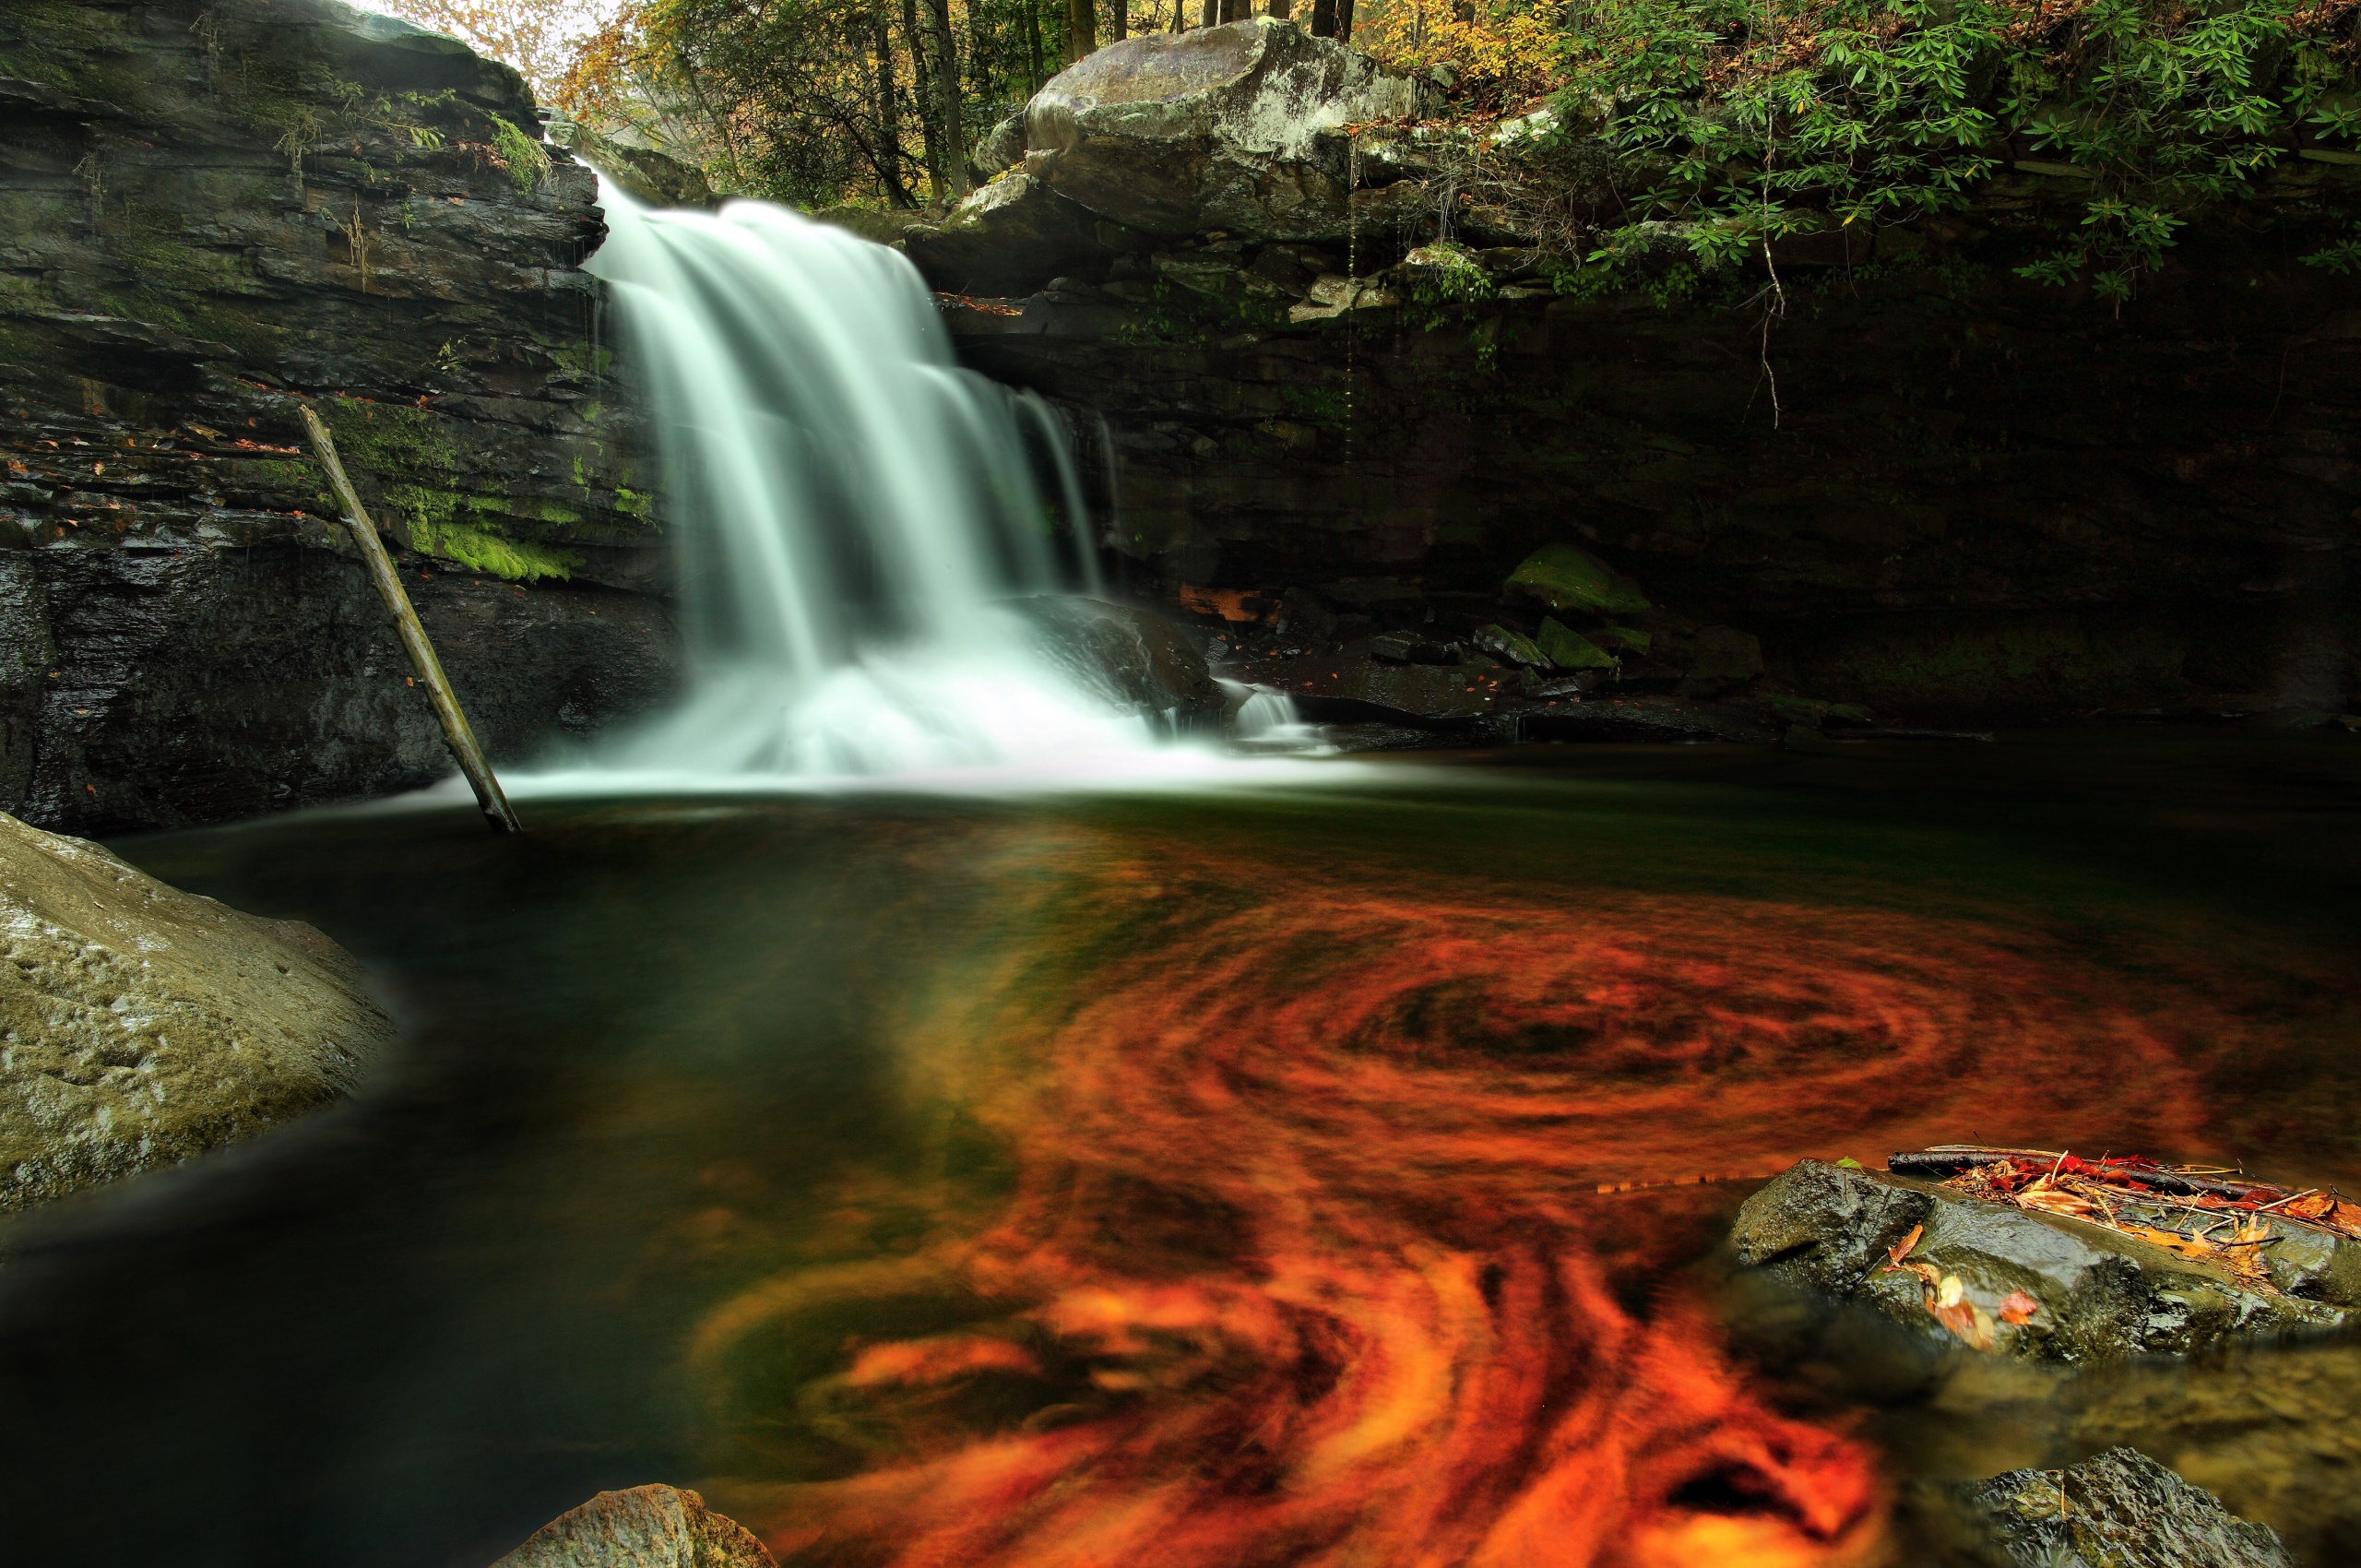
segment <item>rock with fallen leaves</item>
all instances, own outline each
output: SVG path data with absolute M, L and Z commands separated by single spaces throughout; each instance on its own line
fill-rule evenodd
M 2225 1214 L 2118 1203 L 2086 1216 L 2067 1206 L 2074 1194 L 2035 1190 L 2032 1204 L 1916 1177 L 1805 1159 L 1761 1190 L 1742 1206 L 1731 1241 L 1738 1260 L 1816 1293 L 1867 1306 L 1911 1328 L 1980 1352 L 2084 1363 L 2137 1355 L 2182 1354 L 2227 1339 L 2319 1333 L 2346 1323 L 2361 1306 L 2361 1241 L 2279 1215 Z
M 2105 1564 L 2111 1568 L 2294 1568 L 2294 1560 L 2272 1528 L 2233 1515 L 2216 1498 L 2132 1448 L 2118 1447 L 2060 1470 L 2018 1469 L 1962 1489 L 1962 1501 L 2004 1561 L 2035 1568 L 2061 1564 Z

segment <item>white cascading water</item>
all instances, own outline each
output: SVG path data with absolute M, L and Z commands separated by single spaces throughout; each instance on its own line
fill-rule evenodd
M 1139 753 L 1153 743 L 1145 722 L 1082 690 L 1034 651 L 1020 620 L 995 601 L 1097 583 L 1076 483 L 1049 407 L 956 367 L 929 290 L 901 255 L 765 203 L 734 202 L 720 215 L 638 208 L 609 186 L 603 194 L 611 234 L 589 265 L 610 286 L 625 345 L 653 413 L 670 525 L 682 543 L 694 676 L 684 706 L 602 754 L 607 768 L 701 777 L 827 777 L 923 773 Z M 1074 539 L 1063 549 L 1027 448 L 1048 453 Z

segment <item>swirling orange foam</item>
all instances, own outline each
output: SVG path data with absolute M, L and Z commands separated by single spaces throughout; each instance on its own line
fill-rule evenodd
M 1792 1158 L 1955 1138 L 2176 1147 L 2199 1125 L 2192 1072 L 2103 979 L 2062 954 L 1952 923 L 1717 897 L 1597 895 L 1580 904 L 1470 885 L 1431 902 L 1336 881 L 1240 900 L 1246 867 L 1198 873 L 1230 894 L 1226 915 L 1175 914 L 1141 950 L 1091 977 L 1087 1001 L 1046 1026 L 1020 986 L 931 1037 L 932 1091 L 964 1100 L 1007 1145 L 1016 1185 L 991 1221 L 896 1257 L 748 1292 L 707 1324 L 700 1353 L 711 1360 L 758 1332 L 787 1332 L 815 1299 L 929 1292 L 968 1301 L 960 1328 L 857 1344 L 806 1409 L 859 1408 L 873 1457 L 850 1479 L 739 1494 L 784 1559 L 914 1568 L 959 1565 L 1827 1564 L 1876 1553 L 1881 1493 L 1872 1456 L 1845 1436 L 1774 1414 L 1720 1354 L 1711 1324 L 1651 1286 L 1695 1241 L 1616 1186 L 1774 1170 Z M 1145 897 L 1170 866 L 1117 870 Z

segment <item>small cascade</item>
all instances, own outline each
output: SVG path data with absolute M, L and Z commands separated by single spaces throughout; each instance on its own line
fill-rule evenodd
M 623 336 L 651 409 L 669 521 L 681 543 L 694 681 L 686 705 L 601 757 L 608 767 L 704 775 L 863 775 L 966 768 L 1150 746 L 1147 727 L 1080 686 L 1037 653 L 1022 624 L 998 601 L 1096 582 L 1089 526 L 1062 422 L 1047 403 L 957 368 L 928 289 L 902 255 L 765 203 L 734 202 L 721 215 L 640 208 L 609 186 L 603 192 L 611 235 L 589 266 L 611 287 Z M 1031 452 L 1055 473 L 1054 494 L 1044 494 Z
M 1234 707 L 1231 722 L 1234 740 L 1241 749 L 1263 752 L 1303 752 L 1333 750 L 1320 727 L 1304 721 L 1291 696 L 1282 690 L 1216 677 Z

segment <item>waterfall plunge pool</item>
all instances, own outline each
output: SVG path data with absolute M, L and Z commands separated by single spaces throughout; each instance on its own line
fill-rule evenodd
M 17 1561 L 480 1567 L 595 1490 L 659 1480 L 694 1486 L 800 1562 L 1841 1562 L 1888 1546 L 1923 1562 L 1909 1483 L 2066 1459 L 2130 1440 L 2281 1529 L 2309 1562 L 2348 1561 L 2361 1526 L 2347 1479 L 2361 1430 L 2361 1345 L 2347 1341 L 2075 1376 L 1936 1357 L 1750 1309 L 1713 1264 L 1714 1240 L 1755 1182 L 1801 1155 L 1862 1158 L 1945 1138 L 2154 1151 L 2355 1186 L 2356 754 L 2344 738 L 2145 731 L 1801 757 L 1735 748 L 1559 748 L 1350 766 L 1282 789 L 1000 800 L 918 795 L 538 801 L 528 838 L 492 840 L 464 809 L 305 815 L 121 843 L 143 868 L 258 913 L 310 919 L 365 959 L 405 1024 L 405 1043 L 361 1098 L 251 1144 L 17 1221 L 0 1267 L 0 1466 Z

